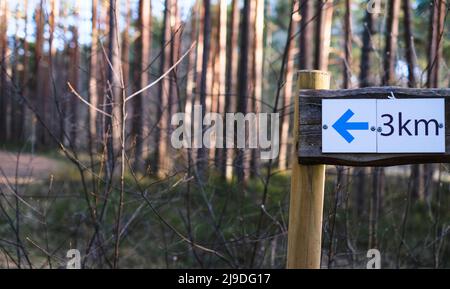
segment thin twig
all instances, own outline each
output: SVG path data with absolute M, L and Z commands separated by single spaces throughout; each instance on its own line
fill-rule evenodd
M 99 112 L 106 116 L 111 117 L 112 117 L 112 115 L 105 112 L 106 111 L 101 110 L 94 106 L 83 98 L 83 97 L 78 94 L 80 93 L 77 93 L 70 83 L 71 82 L 67 82 L 68 86 L 73 94 L 78 97 L 81 101 L 98 112 Z
M 179 58 L 177 62 L 164 73 L 154 81 L 148 85 L 134 93 L 129 96 L 125 99 L 125 102 L 129 101 L 130 99 L 139 94 L 150 88 L 155 85 L 171 72 L 191 51 L 195 46 L 196 42 L 194 41 L 188 50 Z

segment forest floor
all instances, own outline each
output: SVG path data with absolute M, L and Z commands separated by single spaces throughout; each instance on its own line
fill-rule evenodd
M 25 184 L 37 181 L 42 181 L 48 179 L 50 175 L 56 172 L 60 166 L 59 161 L 45 156 L 40 156 L 28 153 L 22 153 L 3 151 L 0 150 L 0 185 L 5 185 L 18 183 L 19 184 Z

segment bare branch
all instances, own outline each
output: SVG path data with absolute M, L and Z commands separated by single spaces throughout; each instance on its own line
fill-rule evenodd
M 125 100 L 125 102 L 129 101 L 130 99 L 139 94 L 150 88 L 156 84 L 160 81 L 166 76 L 183 60 L 191 51 L 195 46 L 196 42 L 194 41 L 188 50 L 180 57 L 178 61 L 156 80 L 145 87 L 127 97 Z
M 98 112 L 99 112 L 106 116 L 111 117 L 112 117 L 112 115 L 107 113 L 104 111 L 99 109 L 91 104 L 87 101 L 81 96 L 77 93 L 70 83 L 71 82 L 67 82 L 68 85 L 72 93 L 76 96 L 84 103 Z

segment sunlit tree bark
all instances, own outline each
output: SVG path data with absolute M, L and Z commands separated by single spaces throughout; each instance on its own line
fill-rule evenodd
M 134 86 L 134 92 L 146 86 L 149 82 L 149 76 L 151 48 L 152 39 L 151 34 L 152 21 L 151 20 L 151 0 L 139 0 L 138 17 L 138 31 L 139 35 L 135 43 Z M 133 113 L 131 122 L 132 126 L 131 131 L 132 135 L 132 139 L 135 143 L 134 164 L 134 169 L 143 173 L 149 149 L 149 132 L 147 120 L 150 118 L 145 117 L 145 109 L 143 99 L 148 100 L 149 94 L 147 90 L 142 93 L 135 96 L 132 100 Z M 149 108 L 149 111 L 156 111 L 155 109 Z
M 229 44 L 227 47 L 227 54 L 226 87 L 225 112 L 229 113 L 237 111 L 237 94 L 238 72 L 238 46 L 239 20 L 240 16 L 239 9 L 239 4 L 238 0 L 232 0 L 231 5 L 231 15 L 229 23 Z M 231 180 L 233 174 L 234 150 L 232 149 L 226 149 L 225 164 L 226 168 L 225 173 L 227 179 Z
M 0 3 L 0 64 L 0 85 L 1 83 L 0 92 L 0 142 L 4 142 L 8 139 L 7 130 L 8 132 L 7 126 L 8 124 L 7 119 L 7 115 L 9 100 L 9 96 L 7 80 L 8 56 L 8 44 L 7 40 L 8 18 L 8 4 L 5 0 Z
M 331 38 L 331 31 L 333 16 L 334 4 L 332 0 L 322 0 L 317 2 L 317 13 L 318 17 L 316 29 L 316 43 L 315 64 L 315 68 L 324 71 L 328 71 L 329 54 L 330 50 Z
M 382 85 L 393 85 L 395 82 L 395 67 L 397 52 L 398 40 L 399 18 L 400 4 L 400 0 L 393 0 L 388 3 L 388 10 L 385 39 L 385 47 L 383 59 L 384 72 L 382 80 Z
M 285 82 L 282 93 L 283 97 L 282 107 L 283 106 L 281 121 L 280 146 L 278 167 L 282 171 L 286 170 L 288 166 L 289 142 L 289 136 L 290 116 L 292 100 L 293 83 L 295 64 L 295 47 L 296 49 L 294 38 L 297 32 L 299 20 L 298 10 L 300 1 L 294 0 L 290 24 L 288 28 L 288 37 L 290 38 L 289 45 L 286 51 L 286 57 L 287 61 L 286 65 Z

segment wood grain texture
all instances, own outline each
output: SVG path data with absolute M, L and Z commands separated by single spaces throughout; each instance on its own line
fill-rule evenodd
M 415 89 L 392 87 L 368 87 L 368 88 L 341 90 L 300 90 L 298 98 L 299 108 L 298 130 L 299 140 L 297 149 L 298 155 L 298 160 L 300 164 L 325 164 L 355 166 L 387 166 L 424 163 L 445 163 L 450 162 L 450 131 L 448 127 L 450 123 L 450 89 Z M 445 98 L 446 140 L 446 153 L 388 153 L 384 154 L 350 153 L 346 154 L 340 153 L 322 153 L 321 128 L 322 119 L 321 118 L 321 99 L 386 99 L 392 95 L 399 99 L 430 98 Z
M 293 161 L 292 165 L 291 184 L 289 214 L 288 241 L 287 264 L 287 268 L 294 269 L 320 268 L 321 250 L 322 222 L 325 179 L 325 165 L 305 166 Z M 298 76 L 298 87 L 306 89 L 329 89 L 330 81 L 329 73 L 321 71 L 299 71 Z M 299 114 L 299 98 L 296 97 L 294 111 L 294 140 L 298 147 L 299 136 L 298 134 Z M 294 149 L 291 155 L 295 158 L 298 152 Z

